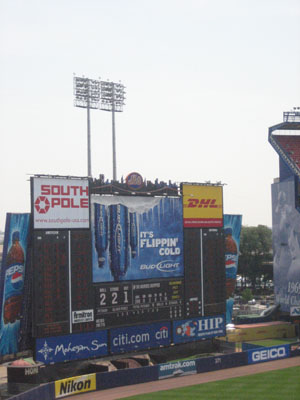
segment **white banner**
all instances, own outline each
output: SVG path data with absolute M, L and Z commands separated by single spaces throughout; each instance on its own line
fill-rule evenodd
M 61 229 L 84 228 L 89 228 L 89 185 L 87 179 L 70 179 L 48 178 L 33 178 L 33 205 L 32 205 L 34 224 L 34 229 Z

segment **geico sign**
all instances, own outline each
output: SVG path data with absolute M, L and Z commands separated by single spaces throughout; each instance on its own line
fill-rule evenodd
M 286 348 L 284 347 L 277 347 L 279 348 L 274 348 L 262 350 L 258 350 L 253 352 L 252 355 L 252 360 L 253 362 L 264 361 L 288 356 L 287 355 Z

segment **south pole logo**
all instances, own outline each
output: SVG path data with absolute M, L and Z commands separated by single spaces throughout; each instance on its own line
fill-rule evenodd
M 39 214 L 46 214 L 48 211 L 50 207 L 50 203 L 46 196 L 38 196 L 35 202 L 35 208 Z

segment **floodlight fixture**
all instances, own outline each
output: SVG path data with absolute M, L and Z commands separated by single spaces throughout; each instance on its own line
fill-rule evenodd
M 113 159 L 113 180 L 117 180 L 116 163 L 116 146 L 115 123 L 115 112 L 122 112 L 125 98 L 125 87 L 120 83 L 116 83 L 108 81 L 95 80 L 84 77 L 78 77 L 74 76 L 74 84 L 73 88 L 74 94 L 74 107 L 87 108 L 87 142 L 88 164 L 88 176 L 91 177 L 91 150 L 90 127 L 90 109 L 97 109 L 112 112 L 112 137 Z

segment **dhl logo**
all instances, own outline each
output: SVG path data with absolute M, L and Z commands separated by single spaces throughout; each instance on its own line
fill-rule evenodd
M 217 200 L 208 198 L 209 199 L 201 198 L 203 199 L 194 198 L 191 198 L 187 199 L 187 204 L 184 204 L 184 207 L 189 208 L 222 208 L 222 205 L 220 205 L 216 204 Z

